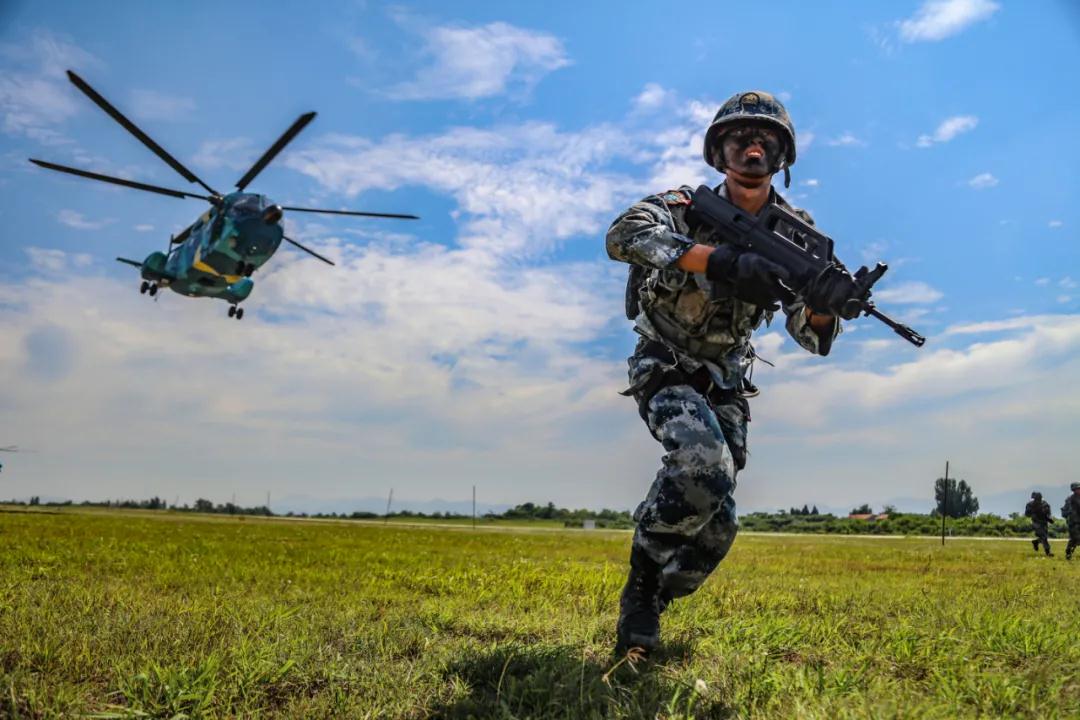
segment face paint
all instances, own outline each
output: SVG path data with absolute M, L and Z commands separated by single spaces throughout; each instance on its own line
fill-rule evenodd
M 727 131 L 722 137 L 722 149 L 725 165 L 739 173 L 749 176 L 760 176 L 769 175 L 774 172 L 783 150 L 783 142 L 778 132 L 768 126 L 760 125 L 739 125 Z

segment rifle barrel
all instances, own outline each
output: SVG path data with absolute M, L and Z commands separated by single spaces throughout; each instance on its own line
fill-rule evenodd
M 865 313 L 878 319 L 891 328 L 899 335 L 917 347 L 922 347 L 925 343 L 925 337 L 921 335 L 908 326 L 895 321 L 883 313 L 877 310 L 871 302 L 864 305 Z

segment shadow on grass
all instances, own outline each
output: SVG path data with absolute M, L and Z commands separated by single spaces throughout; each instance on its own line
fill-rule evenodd
M 432 709 L 430 717 L 450 720 L 543 718 L 585 720 L 611 717 L 674 720 L 678 718 L 726 718 L 735 715 L 727 706 L 700 697 L 692 686 L 681 681 L 664 669 L 685 662 L 692 652 L 688 646 L 674 645 L 657 654 L 652 660 L 634 665 L 606 655 L 599 655 L 575 646 L 532 646 L 514 645 L 475 651 L 450 663 L 444 671 L 445 681 L 459 689 L 453 699 Z

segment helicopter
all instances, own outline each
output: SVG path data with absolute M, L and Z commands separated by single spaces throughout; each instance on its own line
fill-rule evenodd
M 229 303 L 228 316 L 241 320 L 245 311 L 240 305 L 253 291 L 252 274 L 266 263 L 284 241 L 328 264 L 335 265 L 332 261 L 284 234 L 282 220 L 284 211 L 399 219 L 419 219 L 417 215 L 337 210 L 282 206 L 271 201 L 267 196 L 244 191 L 252 181 L 316 116 L 315 111 L 302 114 L 237 182 L 235 191 L 223 195 L 213 189 L 160 146 L 73 71 L 67 70 L 67 77 L 78 89 L 186 180 L 201 186 L 208 194 L 193 193 L 110 176 L 31 158 L 30 162 L 40 167 L 81 177 L 181 199 L 201 199 L 210 203 L 210 208 L 179 234 L 171 236 L 164 252 L 154 251 L 141 262 L 117 256 L 117 261 L 139 268 L 142 280 L 139 293 L 156 296 L 160 288 L 167 288 L 184 296 L 220 298 Z

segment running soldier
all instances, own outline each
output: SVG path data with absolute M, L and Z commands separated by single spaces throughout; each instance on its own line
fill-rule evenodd
M 1031 519 L 1033 526 L 1035 537 L 1032 541 L 1034 551 L 1038 553 L 1041 544 L 1044 548 L 1046 556 L 1053 557 L 1048 539 L 1048 524 L 1053 522 L 1050 506 L 1042 497 L 1041 493 L 1036 491 L 1031 494 L 1031 499 L 1025 507 L 1025 515 Z
M 733 491 L 747 457 L 748 398 L 758 393 L 746 374 L 755 356 L 750 340 L 754 330 L 782 310 L 788 332 L 806 351 L 826 356 L 840 330 L 838 315 L 857 290 L 848 271 L 824 274 L 804 288 L 788 288 L 784 269 L 754 253 L 718 241 L 688 211 L 692 189 L 686 186 L 644 198 L 618 217 L 607 232 L 606 249 L 612 259 L 630 264 L 626 312 L 640 338 L 628 362 L 630 387 L 622 394 L 633 396 L 652 435 L 665 447 L 662 465 L 644 501 L 637 508 L 628 579 L 621 595 L 616 650 L 622 654 L 636 647 L 645 654 L 659 646 L 659 615 L 673 599 L 693 593 L 727 554 L 738 529 Z M 714 192 L 754 215 L 773 202 L 813 222 L 807 213 L 793 208 L 772 188 L 772 176 L 783 169 L 787 187 L 796 157 L 795 130 L 785 107 L 765 91 L 733 95 L 719 110 L 704 136 L 704 161 L 727 176 Z M 791 237 L 794 230 L 786 225 L 778 230 Z
M 1062 515 L 1066 518 L 1069 534 L 1069 539 L 1066 550 L 1066 559 L 1071 560 L 1075 549 L 1080 545 L 1080 482 L 1074 482 L 1069 486 L 1072 492 L 1067 498 L 1062 508 Z

